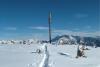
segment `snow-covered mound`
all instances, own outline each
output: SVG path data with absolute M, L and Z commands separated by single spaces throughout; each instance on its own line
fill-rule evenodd
M 73 37 L 70 35 L 71 36 L 66 37 L 68 36 L 63 36 L 61 37 L 57 40 L 56 41 L 58 45 L 71 44 L 77 44 L 77 40 Z

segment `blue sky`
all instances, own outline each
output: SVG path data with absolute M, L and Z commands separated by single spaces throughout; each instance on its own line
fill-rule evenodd
M 97 35 L 98 37 L 100 30 L 100 14 L 99 10 L 100 6 L 100 1 L 98 0 L 0 0 L 0 39 L 20 38 L 33 38 L 33 37 L 37 38 L 41 38 L 45 36 L 45 38 L 48 38 L 48 15 L 49 11 L 52 11 L 52 35 L 55 36 L 61 34 L 74 34 L 93 35 Z

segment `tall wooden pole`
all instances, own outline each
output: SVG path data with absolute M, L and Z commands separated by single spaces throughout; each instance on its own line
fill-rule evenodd
M 49 27 L 49 41 L 51 45 L 51 12 L 49 12 L 49 17 L 48 21 Z

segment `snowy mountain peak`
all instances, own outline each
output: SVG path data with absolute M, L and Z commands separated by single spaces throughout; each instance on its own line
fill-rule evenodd
M 98 38 L 94 37 L 96 38 L 92 37 L 83 37 L 79 36 L 67 35 L 61 35 L 63 36 L 58 36 L 52 39 L 52 42 L 55 42 L 63 44 L 79 44 L 81 42 L 85 44 L 85 45 L 92 46 L 95 44 L 95 45 L 100 47 L 100 38 L 96 37 Z

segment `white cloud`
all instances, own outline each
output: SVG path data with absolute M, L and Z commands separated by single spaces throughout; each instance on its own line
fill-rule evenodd
M 69 35 L 82 36 L 94 36 L 92 37 L 96 36 L 100 36 L 100 31 L 92 32 L 82 32 L 76 31 L 78 32 L 67 30 L 53 30 L 53 34 L 56 35 L 65 35 L 63 34 Z
M 5 30 L 13 30 L 13 31 L 18 29 L 15 27 L 6 27 Z
M 75 31 L 79 31 L 81 29 L 77 28 L 72 29 Z
M 60 34 L 58 33 L 63 34 L 67 34 L 65 33 L 69 34 L 73 32 L 69 30 L 54 30 L 51 32 L 56 33 Z
M 91 26 L 87 26 L 84 28 L 89 29 L 91 28 Z
M 31 29 L 43 30 L 47 30 L 48 28 L 49 27 L 45 27 L 39 26 L 41 27 L 28 27 Z
M 84 18 L 88 17 L 88 14 L 84 14 L 78 13 L 79 14 L 75 14 L 75 18 L 81 19 L 79 18 Z

